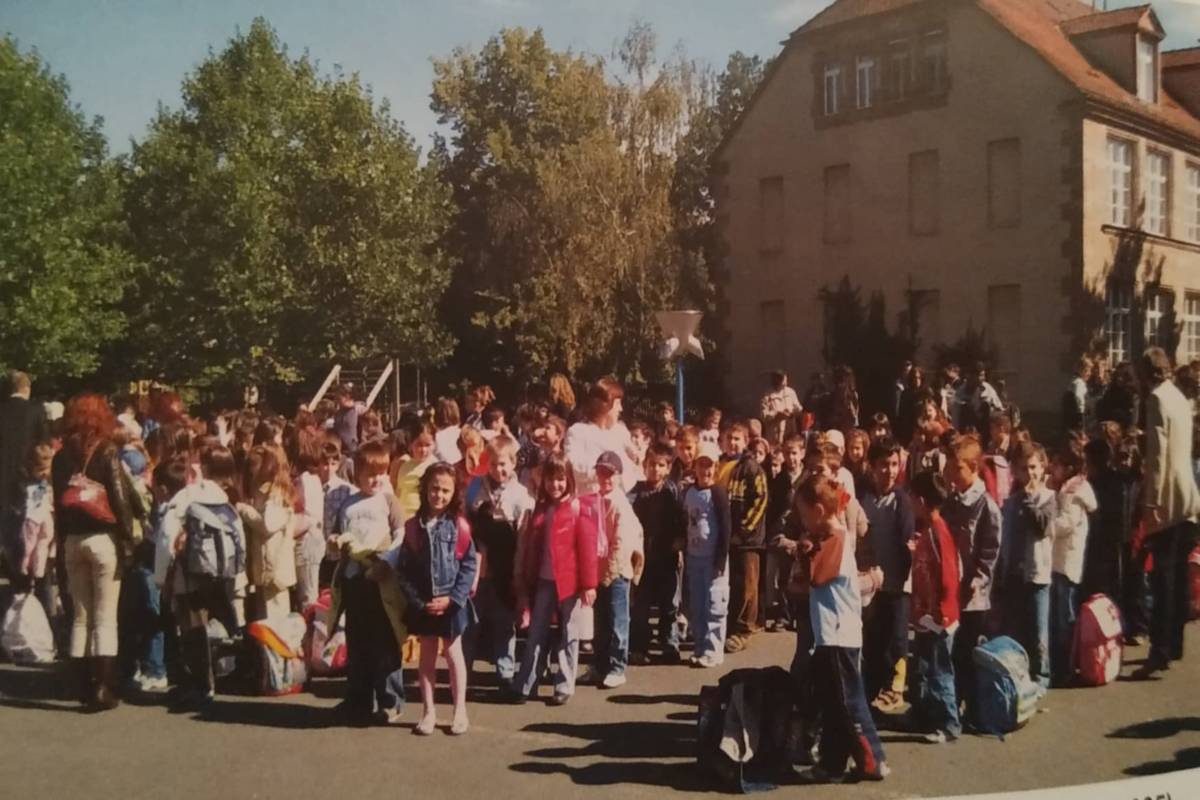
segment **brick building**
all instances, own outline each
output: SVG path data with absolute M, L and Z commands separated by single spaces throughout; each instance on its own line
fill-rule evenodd
M 1200 49 L 1161 51 L 1164 32 L 1151 6 L 1102 12 L 1079 0 L 838 0 L 791 34 L 749 106 L 716 155 L 718 212 L 727 255 L 720 277 L 730 398 L 748 410 L 763 390 L 762 371 L 783 366 L 798 385 L 822 365 L 823 313 L 817 290 L 846 276 L 865 293 L 883 292 L 891 328 L 913 292 L 919 311 L 920 363 L 932 364 L 932 345 L 956 341 L 971 327 L 982 329 L 998 354 L 997 368 L 1020 406 L 1031 412 L 1054 412 L 1074 361 L 1089 346 L 1106 349 L 1115 363 L 1127 359 L 1149 341 L 1171 347 L 1181 360 L 1200 354 Z

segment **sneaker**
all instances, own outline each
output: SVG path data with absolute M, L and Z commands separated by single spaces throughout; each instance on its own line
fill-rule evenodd
M 610 689 L 618 688 L 626 684 L 627 679 L 624 673 L 608 673 L 603 679 L 600 684 L 601 688 Z
M 564 706 L 571 700 L 572 694 L 555 693 L 549 702 L 550 705 L 555 706 Z
M 670 665 L 681 664 L 682 658 L 679 650 L 669 649 L 663 651 L 661 658 L 662 663 Z
M 834 775 L 827 772 L 819 766 L 813 766 L 796 774 L 797 781 L 803 784 L 840 784 L 845 782 L 845 775 Z
M 143 675 L 139 675 L 136 681 L 139 690 L 145 693 L 158 693 L 167 691 L 168 687 L 168 681 L 165 675 L 156 677 Z
M 693 654 L 688 657 L 687 661 L 690 667 L 695 667 L 699 666 L 699 657 Z
M 595 669 L 589 667 L 582 674 L 577 677 L 576 682 L 579 685 L 596 685 L 600 683 L 602 678 Z
M 948 742 L 949 738 L 944 730 L 938 730 L 931 733 L 925 734 L 923 738 L 926 743 L 933 744 L 944 744 Z
M 632 652 L 629 657 L 629 664 L 632 666 L 644 666 L 650 663 L 649 657 L 644 652 Z
M 877 771 L 873 773 L 869 773 L 860 771 L 855 773 L 856 780 L 877 782 L 886 779 L 891 773 L 890 768 L 886 762 L 880 762 Z
M 724 662 L 710 655 L 706 655 L 696 660 L 694 665 L 699 668 L 714 668 L 720 666 Z
M 402 721 L 402 710 L 394 707 L 382 710 L 379 715 L 379 720 L 383 725 L 390 726 L 400 725 Z

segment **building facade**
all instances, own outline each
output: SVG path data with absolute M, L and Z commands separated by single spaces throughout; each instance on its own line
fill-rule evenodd
M 998 357 L 995 369 L 1021 407 L 1034 414 L 1055 412 L 1077 356 L 1090 349 L 1107 351 L 1115 364 L 1151 342 L 1166 345 L 1182 360 L 1200 356 L 1200 69 L 1200 50 L 1162 52 L 1163 30 L 1150 6 L 1101 13 L 1079 0 L 838 0 L 791 35 L 750 104 L 716 155 L 718 218 L 726 250 L 719 276 L 728 390 L 734 403 L 749 410 L 762 391 L 764 370 L 785 368 L 798 384 L 823 367 L 824 315 L 818 292 L 846 277 L 865 294 L 881 292 L 893 330 L 902 311 L 917 308 L 918 363 L 934 366 L 934 349 L 981 329 Z

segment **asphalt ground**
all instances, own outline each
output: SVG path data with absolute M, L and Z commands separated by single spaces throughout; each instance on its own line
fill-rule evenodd
M 728 657 L 723 669 L 701 670 L 680 666 L 633 667 L 627 686 L 608 691 L 583 686 L 568 706 L 556 708 L 537 701 L 519 707 L 500 704 L 485 675 L 470 693 L 471 732 L 461 738 L 448 736 L 449 705 L 439 706 L 441 730 L 430 738 L 410 734 L 420 709 L 412 691 L 402 727 L 342 728 L 333 709 L 343 689 L 341 680 L 315 681 L 312 693 L 280 698 L 219 696 L 206 718 L 167 714 L 160 695 L 135 699 L 110 712 L 88 716 L 67 698 L 62 664 L 34 667 L 0 666 L 0 793 L 7 798 L 404 798 L 543 798 L 578 797 L 645 798 L 714 791 L 705 770 L 697 765 L 694 750 L 696 702 L 700 688 L 734 667 L 789 663 L 793 645 L 791 633 L 757 635 L 746 652 Z M 1107 687 L 1050 691 L 1039 714 L 1024 728 L 1004 740 L 970 736 L 946 745 L 928 745 L 908 733 L 884 732 L 883 739 L 892 775 L 883 783 L 822 787 L 781 787 L 775 795 L 803 794 L 813 798 L 890 798 L 1007 791 L 1105 781 L 1200 766 L 1200 626 L 1188 631 L 1188 657 L 1156 681 L 1120 681 Z M 1144 647 L 1126 650 L 1126 676 L 1144 659 Z M 444 688 L 438 702 L 449 703 Z

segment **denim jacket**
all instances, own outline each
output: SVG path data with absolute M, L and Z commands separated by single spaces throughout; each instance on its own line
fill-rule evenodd
M 399 559 L 403 586 L 410 603 L 423 605 L 435 597 L 448 596 L 453 606 L 464 608 L 474 591 L 478 572 L 478 559 L 469 524 L 462 516 L 456 519 L 441 516 L 426 522 L 415 516 L 407 521 Z

